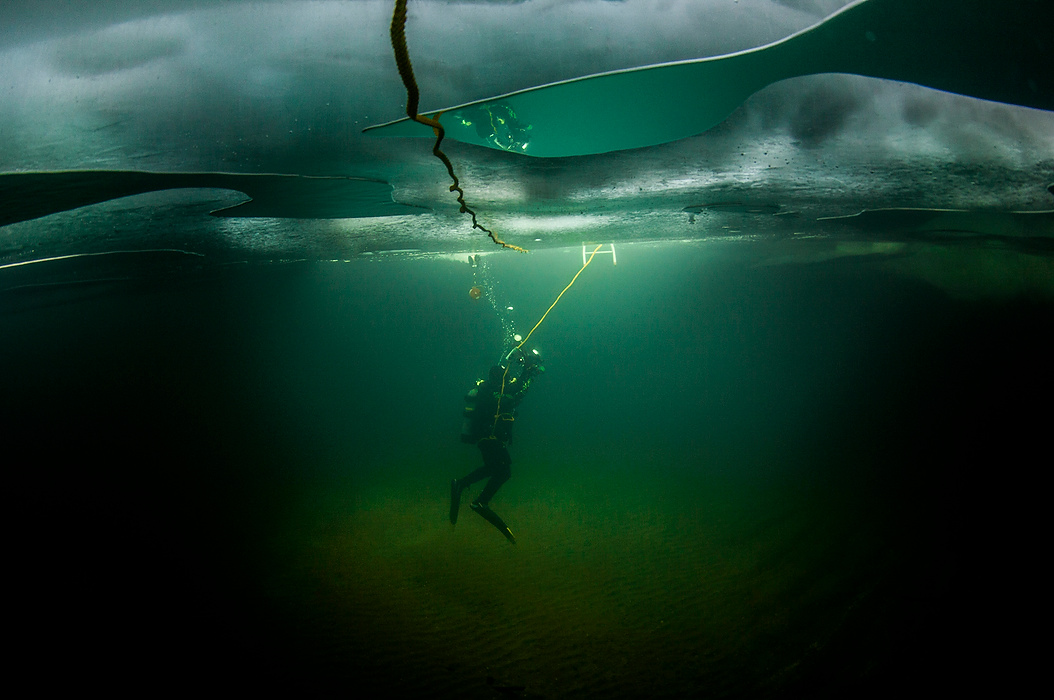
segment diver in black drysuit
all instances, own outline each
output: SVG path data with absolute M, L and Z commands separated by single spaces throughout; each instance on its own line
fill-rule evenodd
M 488 378 L 476 387 L 474 404 L 469 415 L 468 428 L 462 436 L 463 441 L 477 443 L 483 459 L 483 465 L 466 476 L 451 482 L 451 498 L 450 519 L 452 524 L 456 524 L 462 490 L 481 480 L 490 478 L 484 489 L 469 506 L 493 525 L 511 542 L 515 544 L 515 539 L 506 524 L 489 507 L 489 502 L 501 486 L 511 478 L 511 459 L 507 445 L 510 439 L 516 408 L 525 396 L 533 378 L 545 370 L 535 355 L 525 355 L 523 372 L 519 378 L 512 376 L 512 371 L 498 365 L 491 367 Z

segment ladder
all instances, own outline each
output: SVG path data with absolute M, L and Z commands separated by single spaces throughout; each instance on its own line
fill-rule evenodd
M 609 250 L 597 250 L 596 254 L 611 254 L 612 256 L 613 265 L 617 265 L 617 260 L 613 242 L 609 246 Z M 587 251 L 587 246 L 590 244 L 584 243 L 582 245 L 582 251 L 583 267 L 587 261 L 587 254 L 592 253 L 592 249 Z

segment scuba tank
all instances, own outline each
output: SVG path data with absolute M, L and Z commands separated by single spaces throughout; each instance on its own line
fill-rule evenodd
M 462 426 L 460 440 L 465 443 L 474 443 L 479 439 L 474 429 L 475 415 L 478 399 L 478 387 L 482 384 L 484 380 L 478 380 L 475 386 L 464 397 L 465 405 L 463 412 L 464 419 Z
M 484 437 L 493 436 L 498 418 L 496 414 L 484 416 L 479 415 L 481 402 L 485 411 L 492 414 L 501 404 L 495 404 L 492 396 L 480 396 L 480 390 L 494 391 L 496 396 L 496 387 L 483 387 L 487 380 L 478 379 L 473 388 L 464 396 L 463 420 L 460 438 L 463 443 L 476 443 Z M 521 391 L 525 391 L 533 375 L 544 371 L 538 349 L 525 354 L 519 347 L 514 347 L 506 354 L 499 363 L 491 368 L 491 383 L 499 381 L 494 372 L 504 370 L 507 376 L 509 369 L 509 361 L 516 352 L 521 353 L 516 361 L 522 367 L 516 372 L 521 376 L 510 376 L 504 384 L 505 395 L 514 395 Z M 507 421 L 514 420 L 515 408 L 502 410 L 502 418 Z

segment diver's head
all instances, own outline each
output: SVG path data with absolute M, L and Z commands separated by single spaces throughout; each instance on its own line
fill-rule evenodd
M 529 351 L 523 352 L 521 356 L 521 360 L 528 367 L 541 364 L 542 360 L 541 354 L 537 348 L 536 348 Z

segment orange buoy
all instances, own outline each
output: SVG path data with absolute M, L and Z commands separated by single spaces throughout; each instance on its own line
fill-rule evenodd
M 480 299 L 483 295 L 482 289 L 478 286 L 472 286 L 469 291 L 469 295 L 472 299 L 476 300 Z

